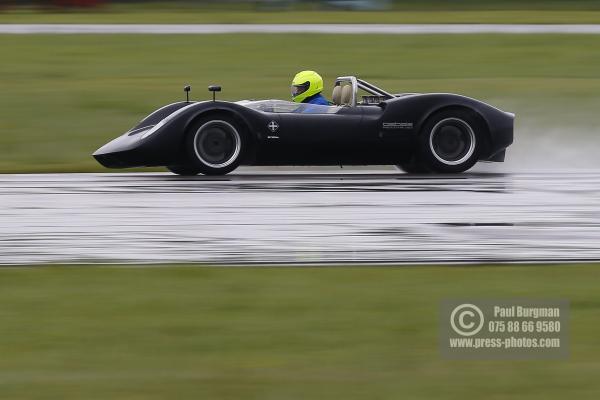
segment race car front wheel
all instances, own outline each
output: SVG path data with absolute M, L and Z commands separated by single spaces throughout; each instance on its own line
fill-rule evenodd
M 190 166 L 171 165 L 166 167 L 169 171 L 175 174 L 182 176 L 194 176 L 199 174 L 200 172 L 197 168 Z
M 419 146 L 420 154 L 419 161 L 434 172 L 445 173 L 456 173 L 465 171 L 471 168 L 478 160 L 478 134 L 481 130 L 481 125 L 475 115 L 466 110 L 450 110 L 440 112 L 432 116 L 424 125 L 419 140 Z
M 396 165 L 396 167 L 406 173 L 411 174 L 426 174 L 432 172 L 425 165 L 421 163 L 416 159 L 413 158 L 412 160 Z
M 226 174 L 234 170 L 240 164 L 243 148 L 243 132 L 241 128 L 233 119 L 225 115 L 214 115 L 208 118 L 203 118 L 192 125 L 186 137 L 186 146 L 189 158 L 193 168 L 206 175 L 221 175 Z

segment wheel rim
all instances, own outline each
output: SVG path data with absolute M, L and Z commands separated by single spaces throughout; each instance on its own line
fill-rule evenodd
M 447 118 L 438 122 L 431 131 L 429 139 L 429 143 L 431 151 L 435 158 L 442 163 L 448 165 L 459 165 L 470 159 L 475 150 L 476 142 L 476 137 L 472 128 L 467 122 L 458 118 Z
M 219 120 L 213 120 L 202 125 L 197 131 L 194 137 L 194 148 L 197 158 L 204 164 L 212 168 L 220 168 L 227 167 L 235 161 L 240 153 L 241 143 L 240 135 L 234 126 L 225 121 Z

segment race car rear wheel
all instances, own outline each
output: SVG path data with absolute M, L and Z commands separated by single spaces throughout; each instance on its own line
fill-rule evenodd
M 186 137 L 186 146 L 189 158 L 193 168 L 206 175 L 221 175 L 226 174 L 234 170 L 240 163 L 243 150 L 244 137 L 242 129 L 232 118 L 227 115 L 213 115 L 209 117 L 200 119 L 192 125 Z
M 431 117 L 424 125 L 419 140 L 420 153 L 419 161 L 434 172 L 445 173 L 456 173 L 465 171 L 471 168 L 478 160 L 478 133 L 482 130 L 481 125 L 474 114 L 466 110 L 458 109 L 440 112 Z

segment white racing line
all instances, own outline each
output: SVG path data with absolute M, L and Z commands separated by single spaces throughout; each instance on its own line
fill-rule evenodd
M 594 24 L 0 24 L 0 34 L 215 34 L 248 33 L 309 33 L 332 34 L 481 34 L 485 33 L 504 34 L 600 34 L 600 25 Z

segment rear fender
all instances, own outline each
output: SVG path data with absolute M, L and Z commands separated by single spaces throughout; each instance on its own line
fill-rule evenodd
M 428 119 L 437 113 L 449 110 L 456 109 L 465 110 L 473 114 L 474 117 L 478 120 L 483 130 L 483 146 L 479 150 L 481 156 L 485 156 L 489 155 L 490 151 L 491 136 L 490 135 L 490 126 L 489 122 L 482 113 L 481 113 L 475 108 L 469 105 L 458 103 L 445 105 L 431 110 L 418 122 L 417 134 L 420 134 L 422 128 Z

